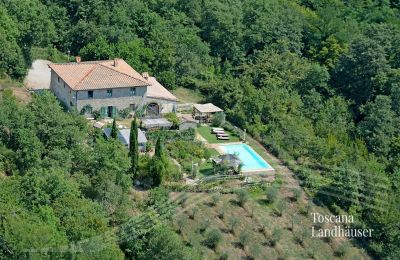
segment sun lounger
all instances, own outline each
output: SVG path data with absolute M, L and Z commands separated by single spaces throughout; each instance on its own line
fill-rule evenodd
M 217 133 L 216 135 L 219 137 L 229 137 L 229 134 L 223 133 Z
M 220 140 L 229 140 L 230 139 L 229 136 L 225 137 L 221 136 L 217 136 L 217 139 Z
M 211 131 L 213 133 L 220 132 L 224 132 L 224 129 L 222 128 L 212 128 Z
M 220 130 L 213 130 L 213 133 L 216 134 L 224 134 L 225 133 L 223 129 L 222 131 Z

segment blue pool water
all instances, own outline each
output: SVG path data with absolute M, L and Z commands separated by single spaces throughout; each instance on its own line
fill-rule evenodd
M 265 160 L 261 158 L 261 156 L 256 153 L 251 147 L 246 144 L 233 144 L 231 145 L 222 145 L 219 147 L 223 150 L 224 154 L 234 154 L 238 155 L 238 156 L 243 163 L 243 167 L 242 170 L 246 171 L 253 170 L 263 170 L 261 169 L 271 170 L 273 169 Z

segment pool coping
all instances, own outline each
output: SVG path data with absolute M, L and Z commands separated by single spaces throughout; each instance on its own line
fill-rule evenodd
M 246 144 L 252 151 L 266 163 L 271 167 L 269 168 L 258 169 L 246 170 L 242 170 L 242 173 L 251 174 L 264 175 L 269 173 L 273 173 L 276 171 L 275 170 L 270 163 L 269 163 L 259 154 L 248 144 L 244 142 L 228 142 L 230 143 L 225 143 L 213 144 L 213 148 L 217 150 L 221 155 L 226 153 L 221 149 L 221 146 L 230 145 Z

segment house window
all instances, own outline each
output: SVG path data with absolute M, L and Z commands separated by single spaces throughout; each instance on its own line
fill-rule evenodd
M 58 77 L 57 81 L 60 82 L 60 77 Z
M 136 106 L 135 104 L 130 104 L 130 110 L 133 111 L 135 110 Z
M 93 91 L 88 91 L 88 99 L 93 99 Z
M 65 89 L 66 85 L 64 82 L 64 87 Z
M 136 94 L 136 88 L 130 88 L 130 96 L 135 96 Z
M 107 92 L 107 97 L 112 97 L 112 89 L 108 89 Z

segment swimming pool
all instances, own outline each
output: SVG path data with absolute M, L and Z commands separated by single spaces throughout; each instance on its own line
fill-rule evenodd
M 224 154 L 234 154 L 238 155 L 238 156 L 243 163 L 242 171 L 263 170 L 273 170 L 273 169 L 265 160 L 261 158 L 261 156 L 256 153 L 251 147 L 246 144 L 233 144 L 229 145 L 220 145 L 220 147 Z

